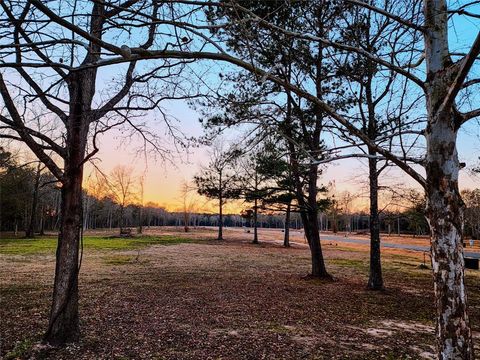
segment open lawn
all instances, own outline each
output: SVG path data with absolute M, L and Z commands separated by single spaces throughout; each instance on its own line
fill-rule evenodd
M 130 250 L 139 249 L 151 245 L 173 245 L 181 243 L 187 243 L 195 241 L 193 238 L 187 238 L 183 236 L 167 235 L 158 236 L 148 235 L 144 235 L 140 237 L 125 238 L 113 236 L 85 236 L 83 240 L 83 246 L 84 250 L 101 250 L 105 251 L 112 250 Z M 0 254 L 23 255 L 31 255 L 50 254 L 55 251 L 57 243 L 57 238 L 53 236 L 45 236 L 33 239 L 17 239 L 13 238 L 7 239 L 0 239 Z
M 387 291 L 371 292 L 365 289 L 368 272 L 368 246 L 337 243 L 323 243 L 328 269 L 335 278 L 335 282 L 324 282 L 307 278 L 310 262 L 309 252 L 300 233 L 293 232 L 293 248 L 281 248 L 281 231 L 260 230 L 261 245 L 250 245 L 252 235 L 239 230 L 225 230 L 227 241 L 215 241 L 215 229 L 199 229 L 187 234 L 172 229 L 150 230 L 143 237 L 128 239 L 115 238 L 103 233 L 87 234 L 84 241 L 84 253 L 80 277 L 80 307 L 82 338 L 81 342 L 59 350 L 40 350 L 35 347 L 47 325 L 54 270 L 55 239 L 47 237 L 33 240 L 17 239 L 0 239 L 0 319 L 1 355 L 4 359 L 25 358 L 77 359 L 373 359 L 415 359 L 432 357 L 434 342 L 433 287 L 430 270 L 418 268 L 422 254 L 398 249 L 383 249 L 384 274 Z M 475 332 L 477 351 L 480 344 L 480 271 L 467 271 L 471 320 Z

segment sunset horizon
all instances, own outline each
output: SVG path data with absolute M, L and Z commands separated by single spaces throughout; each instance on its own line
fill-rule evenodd
M 473 360 L 480 347 L 480 1 L 436 0 L 256 0 L 0 0 L 0 337 L 0 359 L 148 360 L 357 359 L 412 359 Z

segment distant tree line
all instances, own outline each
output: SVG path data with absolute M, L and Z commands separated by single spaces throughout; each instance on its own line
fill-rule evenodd
M 60 199 L 60 192 L 57 184 L 51 174 L 47 171 L 37 162 L 21 164 L 14 155 L 0 147 L 0 229 L 3 231 L 24 231 L 31 234 L 33 230 L 43 233 L 47 229 L 58 228 L 58 219 Z
M 60 200 L 61 192 L 58 184 L 50 173 L 36 162 L 22 164 L 18 157 L 0 147 L 0 230 L 31 235 L 59 230 Z M 132 203 L 120 203 L 107 187 L 101 191 L 91 184 L 83 191 L 84 203 L 83 229 L 114 229 L 122 227 L 136 228 L 140 226 L 146 227 L 169 226 L 187 227 L 220 226 L 219 215 L 197 211 L 192 211 L 187 218 L 182 211 L 167 211 L 164 207 L 149 201 L 143 206 L 135 200 L 138 196 L 132 196 Z M 302 219 L 294 205 L 288 221 L 285 217 L 285 197 L 275 198 L 264 183 L 261 189 L 246 192 L 246 201 L 242 214 L 226 214 L 222 216 L 223 226 L 252 228 L 252 233 L 255 227 L 264 228 L 274 228 L 303 229 Z M 379 228 L 382 233 L 390 234 L 429 235 L 429 230 L 424 213 L 424 198 L 411 190 L 411 205 L 401 212 L 383 211 L 379 216 Z M 349 211 L 332 202 L 325 210 L 319 213 L 319 222 L 321 231 L 364 233 L 370 229 L 370 214 L 362 211 Z M 461 191 L 466 205 L 465 236 L 480 239 L 480 189 Z M 256 196 L 258 196 L 256 221 L 253 221 L 253 205 Z M 105 180 L 97 183 L 109 184 Z

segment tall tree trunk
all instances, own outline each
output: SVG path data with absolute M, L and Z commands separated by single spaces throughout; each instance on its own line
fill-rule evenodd
M 81 237 L 83 204 L 82 184 L 83 180 L 83 168 L 89 125 L 89 113 L 94 91 L 95 70 L 91 69 L 84 72 L 71 72 L 68 84 L 69 88 L 70 100 L 69 116 L 66 122 L 67 135 L 66 140 L 66 157 L 64 161 L 64 172 L 62 180 L 60 218 L 60 228 L 56 256 L 56 262 L 53 297 L 48 328 L 42 341 L 54 346 L 59 346 L 69 342 L 78 341 L 80 333 L 79 324 L 78 303 L 79 246 Z
M 42 236 L 46 235 L 45 234 L 45 210 L 43 204 L 41 209 L 40 226 L 40 231 L 39 235 Z
M 124 207 L 123 203 L 120 207 L 119 225 L 120 232 L 121 234 L 124 226 Z
M 285 217 L 284 237 L 284 244 L 283 242 L 284 247 L 290 247 L 289 236 L 290 225 L 291 211 L 291 203 L 290 201 L 287 205 L 287 207 Z
M 380 236 L 378 205 L 378 184 L 377 161 L 375 158 L 369 158 L 369 179 L 370 201 L 370 265 L 369 278 L 367 287 L 372 290 L 383 290 L 383 283 L 381 261 Z M 369 149 L 369 154 L 373 156 L 377 154 L 373 149 Z
M 312 269 L 311 276 L 319 278 L 332 279 L 326 270 L 325 264 L 321 247 L 319 229 L 317 196 L 318 190 L 317 186 L 318 172 L 318 165 L 311 165 L 308 174 L 308 195 L 306 200 L 300 173 L 300 169 L 296 153 L 295 144 L 289 141 L 290 158 L 295 186 L 296 196 L 299 206 L 301 209 L 300 213 L 306 237 L 310 248 L 311 254 Z M 287 125 L 287 135 L 291 136 L 291 129 Z
M 219 215 L 218 236 L 217 240 L 223 240 L 223 189 L 223 177 L 222 179 L 223 173 L 221 169 L 219 172 Z
M 258 182 L 259 184 L 258 177 L 258 169 L 256 168 L 257 164 L 255 165 L 254 184 L 255 188 L 254 211 L 253 217 L 254 225 L 254 233 L 253 244 L 257 244 L 259 243 L 258 236 L 258 200 L 257 195 L 258 197 Z
M 325 262 L 323 256 L 320 240 L 318 216 L 316 210 L 309 209 L 302 217 L 304 225 L 305 234 L 310 248 L 311 253 L 311 257 L 312 269 L 311 276 L 317 278 L 331 279 L 331 277 L 326 270 Z
M 185 233 L 189 232 L 189 216 L 188 209 L 187 211 L 185 204 L 184 207 L 184 211 L 183 215 L 184 225 L 184 231 Z
M 255 197 L 254 204 L 254 212 L 253 216 L 254 232 L 253 244 L 257 244 L 259 243 L 258 236 L 258 201 Z
M 308 233 L 310 237 L 309 241 L 312 258 L 312 276 L 320 278 L 331 279 L 331 276 L 327 273 L 321 247 L 320 236 L 320 231 L 318 215 L 318 205 L 317 201 L 318 189 L 317 185 L 318 179 L 319 169 L 318 165 L 311 164 L 309 168 L 308 179 L 307 217 L 310 230 Z M 313 157 L 317 159 L 322 159 L 323 145 L 321 138 L 321 134 L 323 130 L 323 122 L 324 114 L 322 110 L 318 107 L 314 109 L 315 113 L 315 124 L 314 129 L 309 140 L 310 144 L 309 149 Z M 318 54 L 315 65 L 316 69 L 315 79 L 316 95 L 321 100 L 324 94 L 323 83 L 324 78 L 323 67 L 323 42 L 317 42 Z M 325 29 L 322 17 L 325 12 L 324 6 L 328 6 L 328 3 L 321 2 L 316 10 L 317 14 L 317 35 L 320 37 L 328 37 L 328 30 Z
M 310 247 L 312 258 L 312 276 L 320 278 L 331 278 L 331 276 L 327 273 L 321 247 L 319 222 L 318 217 L 318 209 L 317 198 L 318 190 L 317 186 L 318 174 L 318 165 L 310 165 L 308 180 L 308 201 L 306 214 L 307 221 L 304 226 L 308 227 L 310 231 L 305 230 Z
M 139 210 L 139 219 L 138 232 L 139 234 L 143 234 L 144 216 L 143 211 L 144 213 L 144 180 L 143 176 L 142 176 L 140 184 L 141 184 L 141 202 Z M 187 227 L 187 232 L 188 230 L 188 225 Z
M 82 186 L 82 172 L 76 171 L 69 175 L 65 174 L 65 180 L 62 189 L 62 202 L 61 211 L 60 230 L 56 255 L 56 263 L 53 299 L 49 324 L 48 329 L 44 337 L 44 341 L 53 346 L 58 346 L 70 342 L 78 341 L 80 333 L 79 326 L 78 303 L 78 277 L 79 263 L 78 265 L 80 235 L 82 212 Z
M 334 209 L 332 215 L 332 231 L 333 233 L 337 233 L 338 231 L 337 214 L 337 211 L 338 210 Z M 334 206 L 336 206 L 335 203 Z
M 327 273 L 321 247 L 319 229 L 317 195 L 318 165 L 311 165 L 307 174 L 308 186 L 307 200 L 305 197 L 301 172 L 298 159 L 295 142 L 288 140 L 290 160 L 294 182 L 296 196 L 299 207 L 305 233 L 311 252 L 312 270 L 311 277 L 331 279 L 331 276 Z M 311 135 L 305 133 L 304 135 L 308 140 L 309 146 L 313 156 L 320 158 L 322 150 L 322 143 L 320 137 L 323 124 L 323 117 L 321 111 L 316 110 L 316 114 L 315 129 Z M 287 90 L 287 111 L 285 123 L 285 129 L 288 139 L 294 139 L 292 128 L 292 106 L 293 104 L 291 92 Z M 321 99 L 322 89 L 321 73 L 322 61 L 322 44 L 319 42 L 319 55 L 317 61 L 317 75 L 316 84 L 317 96 Z M 291 72 L 289 71 L 288 79 L 290 80 Z
M 448 42 L 448 16 L 446 0 L 425 0 L 424 5 L 426 30 L 425 35 L 425 54 L 427 72 L 426 93 L 428 116 L 428 125 L 425 133 L 427 145 L 426 170 L 427 178 L 426 188 L 427 202 L 427 217 L 431 231 L 432 264 L 437 315 L 437 347 L 439 359 L 474 359 L 472 336 L 467 309 L 467 298 L 464 279 L 464 264 L 462 239 L 464 206 L 458 190 L 458 177 L 460 168 L 456 146 L 457 132 L 461 122 L 454 104 L 443 106 L 444 100 L 456 78 L 459 67 L 450 60 Z
M 218 234 L 218 240 L 223 240 L 223 201 L 222 197 L 220 197 L 219 204 L 219 215 Z
M 434 282 L 435 299 L 437 310 L 437 342 L 440 359 L 474 359 L 472 338 L 467 309 L 467 298 L 464 279 L 464 266 L 462 236 L 464 206 L 458 190 L 458 172 L 459 166 L 455 144 L 456 132 L 447 124 L 452 122 L 437 118 L 437 124 L 431 127 L 427 133 L 427 218 L 431 229 L 432 263 Z
M 38 201 L 38 195 L 40 182 L 41 170 L 41 163 L 39 163 L 37 167 L 37 171 L 36 172 L 33 192 L 32 203 L 29 225 L 26 231 L 26 238 L 30 238 L 34 237 L 35 229 L 35 224 L 36 216 Z
M 84 152 L 71 142 L 69 154 L 71 161 L 65 162 L 65 171 L 62 183 L 61 198 L 60 228 L 56 256 L 56 263 L 53 298 L 48 329 L 44 337 L 44 342 L 54 346 L 62 345 L 68 342 L 73 342 L 79 339 L 78 295 L 79 247 L 82 222 L 82 194 L 83 166 L 81 162 L 83 158 Z M 76 139 L 79 143 L 84 141 Z
M 83 220 L 83 230 L 84 230 L 88 229 L 89 217 L 90 200 L 87 194 L 84 194 L 86 198 L 86 201 L 84 201 L 84 205 Z

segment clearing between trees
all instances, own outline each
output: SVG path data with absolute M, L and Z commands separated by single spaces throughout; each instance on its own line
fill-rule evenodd
M 0 318 L 1 356 L 5 359 L 26 358 L 73 359 L 263 359 L 333 359 L 337 358 L 368 359 L 404 359 L 433 358 L 435 342 L 434 328 L 435 316 L 431 270 L 418 267 L 423 261 L 423 253 L 384 248 L 383 252 L 386 292 L 374 292 L 366 290 L 368 275 L 368 246 L 331 241 L 324 243 L 327 264 L 336 281 L 328 282 L 308 278 L 310 255 L 301 233 L 292 230 L 292 248 L 286 249 L 281 246 L 281 231 L 259 230 L 260 245 L 250 244 L 254 235 L 240 230 L 225 229 L 223 242 L 216 240 L 216 229 L 196 229 L 187 234 L 172 228 L 145 230 L 145 236 L 134 238 L 116 238 L 100 232 L 85 234 L 84 254 L 80 275 L 80 306 L 82 339 L 79 343 L 57 350 L 37 347 L 47 323 L 52 290 L 51 278 L 54 272 L 56 238 L 48 237 L 33 240 L 17 239 L 0 239 L 0 282 L 1 295 Z M 480 345 L 480 271 L 467 271 L 467 283 L 475 346 Z M 412 239 L 394 239 L 407 242 Z

